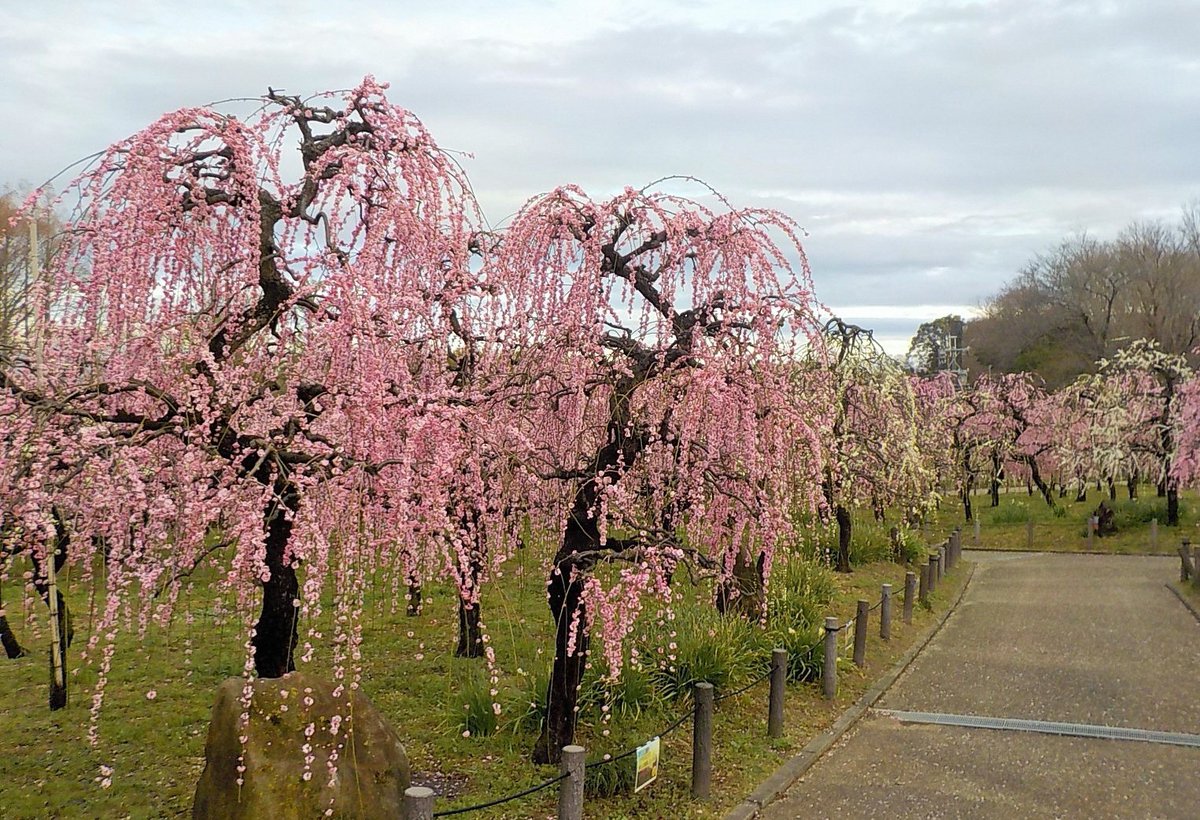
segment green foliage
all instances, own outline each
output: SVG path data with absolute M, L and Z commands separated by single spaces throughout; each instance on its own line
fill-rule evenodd
M 455 721 L 460 731 L 469 732 L 471 737 L 485 737 L 495 733 L 500 722 L 493 707 L 494 698 L 491 694 L 491 686 L 487 678 L 481 675 L 472 675 L 461 687 L 456 698 L 452 699 L 451 706 Z
M 736 687 L 767 668 L 769 662 L 767 649 L 764 645 L 764 631 L 757 625 L 737 616 L 724 616 L 711 609 L 695 609 L 680 615 L 672 624 L 675 635 L 668 643 L 666 654 L 674 654 L 675 658 L 664 657 L 662 664 L 650 673 L 653 684 L 664 698 L 677 699 L 690 696 L 696 683 L 709 681 L 718 692 Z M 656 650 L 650 649 L 645 654 L 649 657 Z
M 663 698 L 656 688 L 650 671 L 626 664 L 618 680 L 608 681 L 603 670 L 585 680 L 580 693 L 580 708 L 594 708 L 603 712 L 603 707 L 607 705 L 609 716 L 620 720 L 637 720 L 644 714 L 660 710 L 664 703 Z
M 1023 524 L 1031 519 L 1030 511 L 1026 503 L 1002 503 L 999 507 L 991 508 L 990 522 L 994 524 Z M 1060 505 L 1056 505 L 1056 509 L 1061 509 Z
M 520 685 L 515 688 L 515 697 L 506 712 L 513 717 L 512 727 L 515 731 L 533 734 L 539 733 L 545 723 L 547 711 L 546 698 L 550 677 L 550 667 L 546 666 L 534 673 L 524 673 Z
M 828 567 L 815 562 L 793 559 L 784 566 L 776 568 L 768 599 L 768 647 L 781 647 L 788 651 L 788 679 L 794 682 L 813 680 L 820 676 L 823 661 L 822 630 L 823 617 L 837 590 L 833 574 Z
M 590 766 L 585 769 L 584 788 L 586 796 L 593 797 L 609 797 L 632 792 L 636 776 L 636 756 L 630 756 L 614 762 L 596 766 Z

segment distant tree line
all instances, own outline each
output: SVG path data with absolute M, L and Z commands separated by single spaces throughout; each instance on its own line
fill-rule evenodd
M 973 373 L 988 369 L 1000 373 L 1031 372 L 1040 375 L 1051 389 L 1065 385 L 1083 373 L 1094 372 L 1097 361 L 1110 357 L 1136 339 L 1153 339 L 1165 353 L 1185 355 L 1194 366 L 1200 339 L 1200 203 L 1192 203 L 1173 224 L 1159 221 L 1132 223 L 1112 240 L 1104 241 L 1083 233 L 1032 259 L 1019 274 L 983 307 L 983 315 L 964 324 L 962 343 L 968 350 L 965 363 Z M 944 317 L 923 327 L 913 339 L 912 364 L 918 371 L 937 354 L 930 342 L 954 317 Z

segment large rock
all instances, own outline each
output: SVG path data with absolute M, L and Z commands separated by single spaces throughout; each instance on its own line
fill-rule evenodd
M 331 807 L 335 817 L 364 818 L 401 818 L 404 791 L 410 784 L 410 766 L 399 737 L 366 696 L 346 688 L 335 698 L 333 685 L 301 671 L 280 678 L 253 680 L 248 725 L 240 726 L 244 679 L 227 679 L 219 688 L 206 743 L 206 764 L 195 793 L 193 816 L 196 820 L 283 820 L 320 818 Z M 337 774 L 331 778 L 328 760 L 337 749 Z M 239 756 L 244 766 L 243 785 L 237 785 Z

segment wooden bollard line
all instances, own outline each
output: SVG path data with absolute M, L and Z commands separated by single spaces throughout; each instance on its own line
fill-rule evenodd
M 772 654 L 769 699 L 768 724 L 767 737 L 776 738 L 783 736 L 787 665 L 787 651 L 782 648 L 774 648 Z
M 903 619 L 906 624 L 912 624 L 914 598 L 916 593 L 917 579 L 916 573 L 911 571 L 907 571 L 905 577 L 905 583 L 903 605 Z
M 836 696 L 837 686 L 837 651 L 838 619 L 834 617 L 826 617 L 825 621 L 824 652 L 824 657 L 822 673 L 822 685 L 824 698 L 831 699 Z
M 695 684 L 695 711 L 693 717 L 693 746 L 691 796 L 695 799 L 706 799 L 710 796 L 712 764 L 712 734 L 714 699 L 713 684 L 705 682 Z
M 928 600 L 930 583 L 930 574 L 932 567 L 931 561 L 927 559 L 926 563 L 920 566 L 919 591 L 919 600 L 923 603 Z
M 857 603 L 857 608 L 855 621 L 853 663 L 860 668 L 865 665 L 865 656 L 870 605 L 868 601 L 860 599 Z
M 890 640 L 891 634 L 891 619 L 892 615 L 891 610 L 892 603 L 891 599 L 892 589 L 892 584 L 883 584 L 881 590 L 880 619 L 880 638 L 885 641 Z

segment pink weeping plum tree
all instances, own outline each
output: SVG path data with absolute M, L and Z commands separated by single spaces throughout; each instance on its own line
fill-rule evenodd
M 471 255 L 479 250 L 476 208 L 458 167 L 412 114 L 387 102 L 382 86 L 369 77 L 354 90 L 304 99 L 273 92 L 245 119 L 204 108 L 180 109 L 109 149 L 63 194 L 78 205 L 33 297 L 36 319 L 29 343 L 0 362 L 0 468 L 12 489 L 2 497 L 9 539 L 42 561 L 64 526 L 70 534 L 72 557 L 87 578 L 101 552 L 109 567 L 107 608 L 89 650 L 104 635 L 106 664 L 122 606 L 137 608 L 145 625 L 153 595 L 227 546 L 232 552 L 224 577 L 249 607 L 262 595 L 257 622 L 248 625 L 248 670 L 273 678 L 294 669 L 297 651 L 312 654 L 313 642 L 299 646 L 301 618 L 317 614 L 325 585 L 332 582 L 338 623 L 355 625 L 367 571 L 382 564 L 412 566 L 427 549 L 445 551 L 424 563 L 458 571 L 464 596 L 478 602 L 475 583 L 487 570 L 472 540 L 494 523 L 497 504 L 488 497 L 499 473 L 458 470 L 464 458 L 503 441 L 504 402 L 493 408 L 454 365 L 482 332 L 498 289 L 481 287 Z M 355 626 L 339 627 L 333 642 L 338 677 L 359 658 Z
M 768 571 L 772 554 L 790 538 L 789 510 L 815 508 L 819 449 L 813 426 L 789 393 L 789 374 L 798 345 L 820 343 L 808 276 L 796 227 L 778 212 L 710 207 L 656 190 L 627 190 L 601 203 L 569 186 L 530 201 L 507 229 L 496 263 L 498 277 L 515 280 L 531 271 L 539 274 L 521 294 L 519 315 L 526 321 L 524 346 L 537 353 L 530 384 L 544 400 L 528 416 L 531 461 L 548 481 L 563 486 L 556 530 L 560 535 L 545 588 L 556 630 L 553 666 L 547 692 L 547 719 L 533 753 L 536 762 L 553 762 L 574 736 L 579 688 L 587 664 L 594 625 L 602 637 L 610 673 L 620 673 L 622 641 L 649 595 L 669 598 L 672 576 L 682 565 L 700 566 L 728 578 L 741 551 L 752 550 Z

